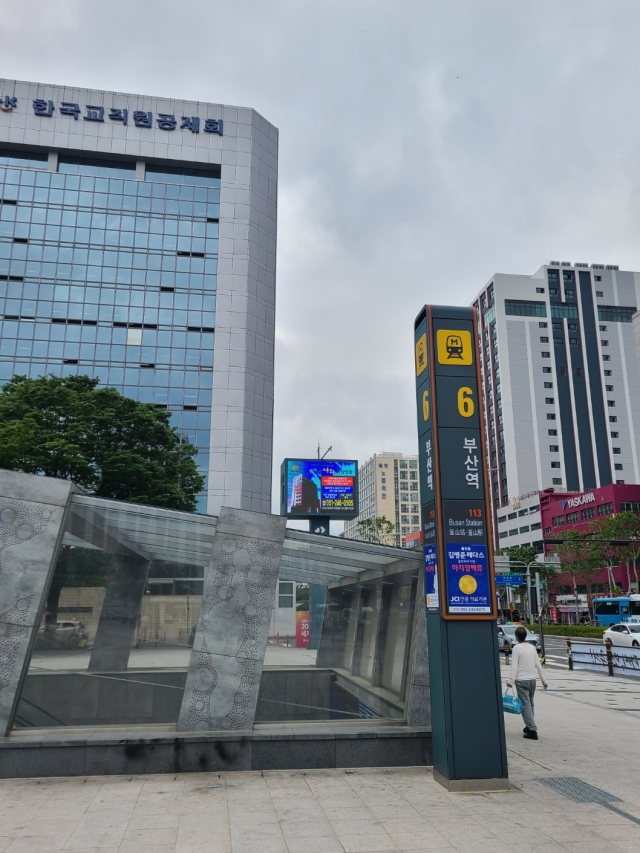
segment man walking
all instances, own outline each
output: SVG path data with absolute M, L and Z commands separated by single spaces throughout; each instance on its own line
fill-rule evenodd
M 534 645 L 526 642 L 527 632 L 523 626 L 519 626 L 515 632 L 517 643 L 513 649 L 510 674 L 507 686 L 512 687 L 514 682 L 518 697 L 522 704 L 522 716 L 525 723 L 524 738 L 538 740 L 537 728 L 534 717 L 534 697 L 536 686 L 536 678 L 538 673 L 545 691 L 548 686 Z

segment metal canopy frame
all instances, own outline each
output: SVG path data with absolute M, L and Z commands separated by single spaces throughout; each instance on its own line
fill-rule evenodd
M 208 566 L 217 524 L 216 517 L 73 494 L 70 510 L 79 522 L 64 534 L 64 545 L 102 549 L 106 540 L 118 547 L 152 560 L 173 561 Z M 405 549 L 338 537 L 322 536 L 293 529 L 287 529 L 279 571 L 279 579 L 329 586 L 378 577 L 397 572 L 417 569 L 421 563 L 421 553 Z
M 39 596 L 43 603 L 62 546 L 85 552 L 86 558 L 77 564 L 86 568 L 102 554 L 112 559 L 97 628 L 107 640 L 93 645 L 87 675 L 95 672 L 125 672 L 146 583 L 163 582 L 163 578 L 148 577 L 151 562 L 158 563 L 156 574 L 171 573 L 171 563 L 188 565 L 204 577 L 186 579 L 209 580 L 209 598 L 220 605 L 208 646 L 193 644 L 189 667 L 199 669 L 202 655 L 216 655 L 216 672 L 226 672 L 219 659 L 229 666 L 233 707 L 238 704 L 237 697 L 248 660 L 252 668 L 252 694 L 246 704 L 249 710 L 255 706 L 267 639 L 265 625 L 259 647 L 248 646 L 251 657 L 236 658 L 253 629 L 251 611 L 245 612 L 247 596 L 253 595 L 265 560 L 271 560 L 268 589 L 259 601 L 261 618 L 268 620 L 275 602 L 277 578 L 320 587 L 313 591 L 316 610 L 322 617 L 325 599 L 323 590 L 407 583 L 407 576 L 419 577 L 422 563 L 422 552 L 287 529 L 281 517 L 227 509 L 220 518 L 70 493 L 60 521 L 60 530 L 48 544 L 46 570 L 37 578 Z M 415 660 L 425 656 L 423 636 L 417 628 L 407 640 L 413 644 L 405 664 L 413 696 Z M 216 586 L 215 574 L 233 565 L 234 596 L 226 594 L 230 584 L 225 573 L 224 584 Z M 31 657 L 31 647 L 20 662 L 16 687 L 24 681 Z M 234 728 L 252 722 L 252 712 L 234 721 Z M 30 627 L 32 647 L 41 621 L 38 617 Z M 31 482 L 40 489 L 42 479 L 22 474 L 18 476 Z M 13 498 L 14 485 L 9 477 L 6 499 Z M 275 527 L 280 538 L 264 535 Z M 223 719 L 218 703 L 213 717 Z M 358 619 L 363 611 L 358 605 L 353 612 Z M 218 587 L 226 592 L 216 602 Z M 228 701 L 222 710 L 229 716 Z M 101 659 L 92 662 L 98 650 Z M 23 490 L 17 500 L 24 501 Z
M 216 517 L 109 500 L 74 494 L 69 513 L 88 526 L 82 533 L 95 531 L 95 538 L 79 535 L 81 531 L 66 532 L 62 543 L 74 546 L 102 548 L 105 534 L 119 546 L 152 560 L 173 561 L 208 566 L 216 528 Z
M 280 578 L 307 583 L 330 585 L 373 578 L 408 570 L 416 570 L 421 564 L 422 558 L 421 553 L 395 547 L 310 533 L 288 529 L 285 534 L 283 553 L 280 565 Z

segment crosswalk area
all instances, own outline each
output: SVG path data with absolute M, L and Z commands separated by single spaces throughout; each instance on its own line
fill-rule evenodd
M 545 652 L 544 665 L 549 668 L 569 670 L 567 653 L 565 648 L 561 646 L 556 647 L 554 643 L 551 648 L 546 647 Z M 500 656 L 502 669 L 510 667 L 511 657 L 506 661 L 502 652 Z
M 568 665 L 567 654 L 555 653 L 546 654 L 544 661 L 544 665 L 548 668 L 569 669 Z M 501 659 L 501 668 L 506 669 L 510 668 L 510 660 L 508 666 L 505 663 L 504 658 Z
M 568 663 L 567 654 L 553 653 L 549 654 L 548 652 L 545 657 L 545 666 L 566 669 L 568 670 Z

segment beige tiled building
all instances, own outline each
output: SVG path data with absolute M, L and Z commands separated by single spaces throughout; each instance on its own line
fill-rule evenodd
M 368 519 L 384 516 L 395 525 L 394 538 L 385 544 L 404 546 L 406 536 L 420 530 L 418 456 L 406 456 L 401 453 L 383 452 L 374 455 L 359 468 L 359 513 L 358 517 L 345 523 L 344 538 L 361 539 L 358 530 L 358 522 Z

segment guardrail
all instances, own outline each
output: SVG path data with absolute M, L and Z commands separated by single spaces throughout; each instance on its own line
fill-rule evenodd
M 608 638 L 604 643 L 578 641 L 567 638 L 569 670 L 588 670 L 602 672 L 607 672 L 608 676 L 621 675 L 640 677 L 640 648 L 628 648 L 614 647 Z

